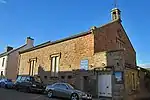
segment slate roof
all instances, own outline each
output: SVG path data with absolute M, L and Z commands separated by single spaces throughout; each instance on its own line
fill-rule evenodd
M 85 31 L 87 32 L 83 32 L 69 37 L 62 39 L 54 41 L 51 42 L 51 41 L 46 42 L 33 47 L 29 49 L 27 49 L 18 53 L 21 53 L 19 54 L 27 52 L 41 48 L 46 46 L 58 43 L 68 40 L 72 39 L 86 35 L 91 34 L 91 32 L 89 31 Z M 96 28 L 102 28 L 113 23 L 118 21 L 118 22 L 121 20 L 114 20 L 110 22 L 99 27 Z
M 15 49 L 13 49 L 7 52 L 1 53 L 0 56 L 1 57 L 8 55 L 13 52 L 20 49 L 21 48 L 25 47 L 27 44 L 23 45 Z

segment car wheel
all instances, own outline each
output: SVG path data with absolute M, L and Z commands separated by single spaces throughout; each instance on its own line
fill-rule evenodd
M 75 93 L 72 94 L 70 99 L 73 100 L 79 100 L 79 96 Z
M 48 97 L 51 98 L 53 97 L 53 91 L 51 90 L 49 90 L 47 94 Z

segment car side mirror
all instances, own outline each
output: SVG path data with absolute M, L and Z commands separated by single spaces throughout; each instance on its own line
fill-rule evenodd
M 69 89 L 67 86 L 66 89 Z
M 27 81 L 30 81 L 28 78 Z

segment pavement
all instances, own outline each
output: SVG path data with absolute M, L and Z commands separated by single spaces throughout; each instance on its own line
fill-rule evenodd
M 6 89 L 0 88 L 0 100 L 60 100 L 62 99 L 54 98 L 51 99 L 49 98 L 45 95 L 40 94 L 30 93 L 19 92 L 15 90 L 10 89 Z

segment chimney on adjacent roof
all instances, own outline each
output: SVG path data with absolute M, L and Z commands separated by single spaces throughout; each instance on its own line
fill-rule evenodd
M 11 50 L 13 50 L 13 47 L 9 46 L 7 46 L 5 51 L 8 52 Z
M 32 46 L 34 45 L 34 39 L 30 37 L 27 37 L 26 40 L 26 44 Z

